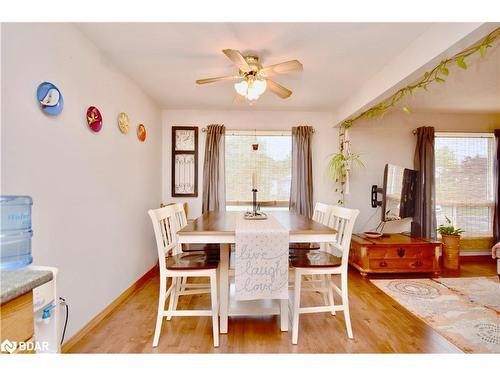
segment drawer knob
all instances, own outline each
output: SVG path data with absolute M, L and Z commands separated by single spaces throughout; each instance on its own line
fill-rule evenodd
M 386 261 L 382 261 L 379 263 L 380 267 L 387 267 L 387 262 Z
M 403 256 L 404 258 L 405 253 L 405 249 L 401 247 L 401 249 L 400 247 L 397 251 L 398 256 L 402 258 Z
M 413 262 L 413 266 L 418 267 L 419 267 L 423 266 L 423 262 L 421 260 L 417 260 L 414 264 Z

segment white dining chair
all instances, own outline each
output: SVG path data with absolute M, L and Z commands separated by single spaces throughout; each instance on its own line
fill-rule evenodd
M 179 226 L 176 217 L 176 211 L 173 205 L 162 208 L 148 211 L 153 224 L 158 253 L 160 277 L 160 288 L 157 317 L 153 343 L 153 348 L 158 345 L 164 316 L 169 320 L 174 316 L 212 316 L 212 321 L 214 346 L 219 347 L 218 305 L 217 296 L 217 270 L 220 259 L 206 252 L 197 252 L 181 253 L 177 241 L 177 233 Z M 183 277 L 208 277 L 210 281 L 211 305 L 211 310 L 177 310 L 177 303 L 180 295 L 188 295 L 204 293 L 206 289 L 180 290 L 179 286 Z M 167 290 L 168 277 L 173 281 Z M 165 309 L 166 300 L 169 299 L 169 307 Z
M 297 251 L 290 256 L 290 263 L 295 271 L 292 308 L 292 344 L 297 344 L 298 340 L 299 322 L 300 314 L 308 313 L 329 312 L 334 316 L 336 311 L 343 311 L 348 338 L 353 339 L 349 310 L 348 293 L 348 261 L 351 237 L 355 221 L 360 211 L 337 206 L 331 206 L 331 210 L 328 225 L 337 231 L 335 243 L 322 244 L 322 250 L 311 250 L 303 252 Z M 320 289 L 324 294 L 324 306 L 300 307 L 302 278 L 307 275 L 321 275 L 324 281 L 324 289 Z M 332 275 L 340 275 L 341 283 L 340 289 L 332 280 Z M 334 291 L 340 296 L 342 303 L 338 305 L 335 304 Z M 318 287 L 313 287 L 308 291 L 318 291 Z
M 174 306 L 177 306 L 178 298 L 185 290 L 193 288 L 199 288 L 199 293 L 210 293 L 210 283 L 190 283 L 187 276 L 182 278 L 180 282 L 177 283 L 175 294 Z M 219 256 L 220 246 L 219 244 L 192 244 L 190 245 L 184 244 L 182 248 L 182 252 L 186 252 L 207 251 L 213 253 L 208 256 L 215 257 Z M 188 223 L 187 217 L 183 203 L 171 204 L 174 210 L 178 230 L 184 228 Z
M 331 211 L 332 206 L 320 202 L 316 202 L 314 209 L 312 219 L 313 220 L 324 225 L 328 225 L 330 217 Z M 319 249 L 320 247 L 318 243 L 290 243 L 289 249 L 291 253 L 297 250 L 302 250 Z

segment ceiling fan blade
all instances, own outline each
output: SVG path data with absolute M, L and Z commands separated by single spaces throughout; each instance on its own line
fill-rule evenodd
M 288 61 L 273 65 L 271 65 L 260 70 L 261 73 L 265 76 L 272 76 L 272 75 L 285 73 L 297 71 L 302 71 L 303 69 L 303 65 L 297 60 L 290 60 L 292 61 Z
M 251 70 L 250 67 L 244 58 L 239 51 L 230 49 L 225 49 L 221 51 L 243 72 L 248 72 Z
M 268 79 L 266 79 L 267 83 L 267 88 L 274 93 L 284 99 L 288 98 L 292 95 L 292 91 L 272 80 Z
M 196 80 L 196 83 L 199 84 L 204 84 L 216 82 L 220 81 L 231 80 L 235 80 L 241 78 L 238 76 L 225 76 L 221 77 L 215 77 L 211 78 L 201 79 Z

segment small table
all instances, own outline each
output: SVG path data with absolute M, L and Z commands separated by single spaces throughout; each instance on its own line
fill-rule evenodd
M 229 267 L 230 245 L 235 243 L 235 228 L 236 218 L 244 213 L 242 212 L 220 211 L 222 212 L 209 211 L 204 214 L 178 232 L 178 242 L 181 247 L 182 244 L 213 243 L 220 244 L 220 265 L 219 293 L 220 305 L 219 311 L 220 319 L 220 333 L 227 333 L 228 327 L 228 316 L 249 314 L 253 316 L 257 313 L 268 314 L 271 309 L 252 310 L 252 306 L 246 300 L 241 309 L 229 309 Z M 336 231 L 309 218 L 287 211 L 274 211 L 270 213 L 289 231 L 289 241 L 296 243 L 323 242 L 334 242 Z M 288 331 L 288 307 L 286 300 L 282 302 L 282 311 L 286 312 L 281 317 L 281 331 Z
M 441 247 L 441 242 L 420 238 L 416 238 L 403 234 L 395 233 L 393 234 L 386 234 L 379 238 L 369 238 L 363 234 L 353 234 L 351 241 L 351 248 L 349 258 L 349 263 L 354 267 L 359 270 L 362 276 L 366 276 L 369 273 L 431 273 L 438 274 L 440 270 L 439 265 L 439 255 Z

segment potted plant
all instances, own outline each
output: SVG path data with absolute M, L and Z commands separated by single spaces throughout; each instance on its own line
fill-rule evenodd
M 437 232 L 442 235 L 442 240 L 443 248 L 442 246 L 443 267 L 446 269 L 458 271 L 460 268 L 460 234 L 465 231 L 459 228 L 455 228 L 452 224 L 451 220 L 446 216 L 446 225 L 441 225 L 437 228 Z

